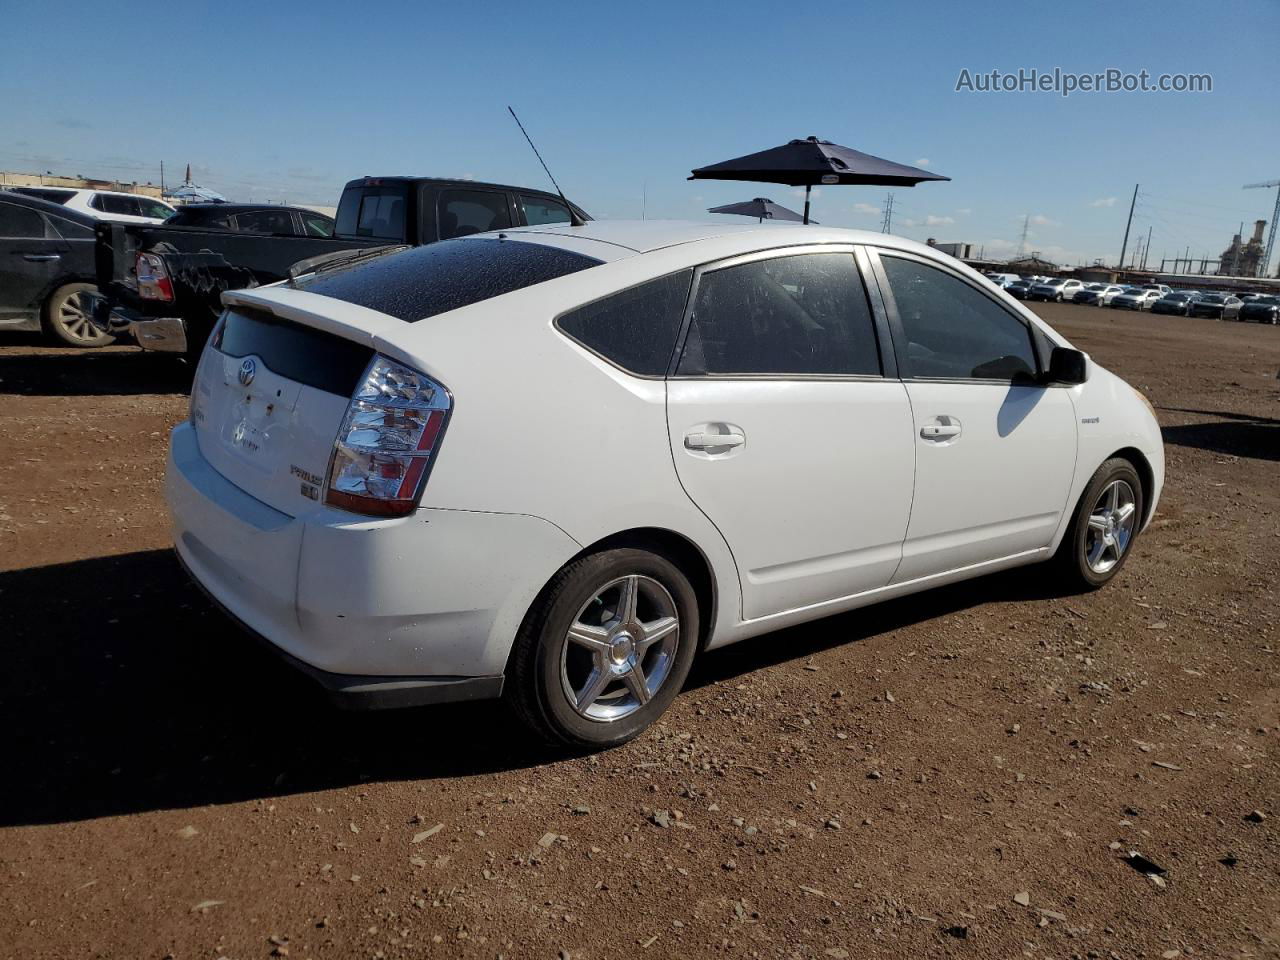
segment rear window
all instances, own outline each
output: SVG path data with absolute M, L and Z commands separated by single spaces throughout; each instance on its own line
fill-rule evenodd
M 296 324 L 246 308 L 238 307 L 226 311 L 221 328 L 215 334 L 214 347 L 230 357 L 256 356 L 272 371 L 284 377 L 339 396 L 351 397 L 374 354 L 371 348 L 320 330 Z
M 628 371 L 645 376 L 661 376 L 667 373 L 681 325 L 692 278 L 692 270 L 685 270 L 626 290 L 562 315 L 556 322 L 561 330 L 593 351 Z
M 401 241 L 405 240 L 405 227 L 408 190 L 404 184 L 392 185 L 348 188 L 342 195 L 337 213 L 335 233 L 340 236 L 365 237 Z
M 299 289 L 373 309 L 410 323 L 599 265 L 601 260 L 555 247 L 511 240 L 479 238 L 441 241 L 324 274 L 298 283 Z

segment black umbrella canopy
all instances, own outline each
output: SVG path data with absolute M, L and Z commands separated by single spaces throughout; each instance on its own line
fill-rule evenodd
M 803 220 L 801 214 L 791 210 L 767 198 L 755 198 L 751 200 L 729 204 L 707 209 L 710 213 L 744 215 L 756 217 L 760 220 L 767 219 L 799 222 Z
M 810 186 L 822 184 L 911 186 L 924 181 L 949 181 L 948 177 L 867 154 L 812 136 L 802 140 L 792 140 L 787 144 L 719 163 L 694 169 L 689 179 L 722 179 L 777 183 L 795 186 Z
M 775 183 L 806 187 L 805 222 L 808 222 L 809 190 L 813 185 L 863 185 L 912 186 L 925 181 L 949 181 L 949 177 L 891 161 L 811 136 L 773 148 L 693 170 L 689 179 L 717 179 Z

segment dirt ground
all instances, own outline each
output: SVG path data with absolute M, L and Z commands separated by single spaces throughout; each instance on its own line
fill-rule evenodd
M 776 634 L 705 656 L 662 725 L 627 748 L 566 759 L 529 746 L 498 704 L 361 715 L 344 713 L 209 608 L 171 559 L 161 484 L 167 429 L 186 415 L 181 382 L 163 363 L 122 347 L 96 352 L 57 351 L 12 334 L 0 341 L 0 717 L 5 760 L 0 791 L 0 957 L 47 958 L 754 957 L 1280 957 L 1280 634 L 1276 627 L 1280 532 L 1280 329 L 1050 305 L 1041 311 L 1080 347 L 1142 389 L 1157 407 L 1167 443 L 1168 479 L 1157 517 L 1116 582 L 1093 595 L 1056 595 L 1039 568 L 995 576 Z M 1165 871 L 1154 878 L 1125 859 L 1132 849 Z

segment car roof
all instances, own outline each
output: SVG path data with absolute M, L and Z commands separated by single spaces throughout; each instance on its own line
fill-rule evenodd
M 510 228 L 500 232 L 510 238 L 573 249 L 609 261 L 679 246 L 721 241 L 715 246 L 729 248 L 738 254 L 786 246 L 832 243 L 866 244 L 909 250 L 927 251 L 936 256 L 940 255 L 936 249 L 907 239 L 877 232 L 822 226 L 816 224 L 708 222 L 669 220 L 594 220 L 580 226 L 560 224 Z M 725 257 L 733 253 L 717 253 Z
M 60 204 L 10 190 L 2 190 L 0 194 L 0 199 L 26 207 L 89 227 L 94 227 L 98 221 L 92 216 Z

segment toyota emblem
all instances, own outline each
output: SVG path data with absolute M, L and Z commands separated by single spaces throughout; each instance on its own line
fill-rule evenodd
M 255 361 L 251 358 L 246 358 L 240 366 L 238 374 L 239 383 L 244 386 L 249 386 L 253 381 L 256 375 L 256 366 Z

